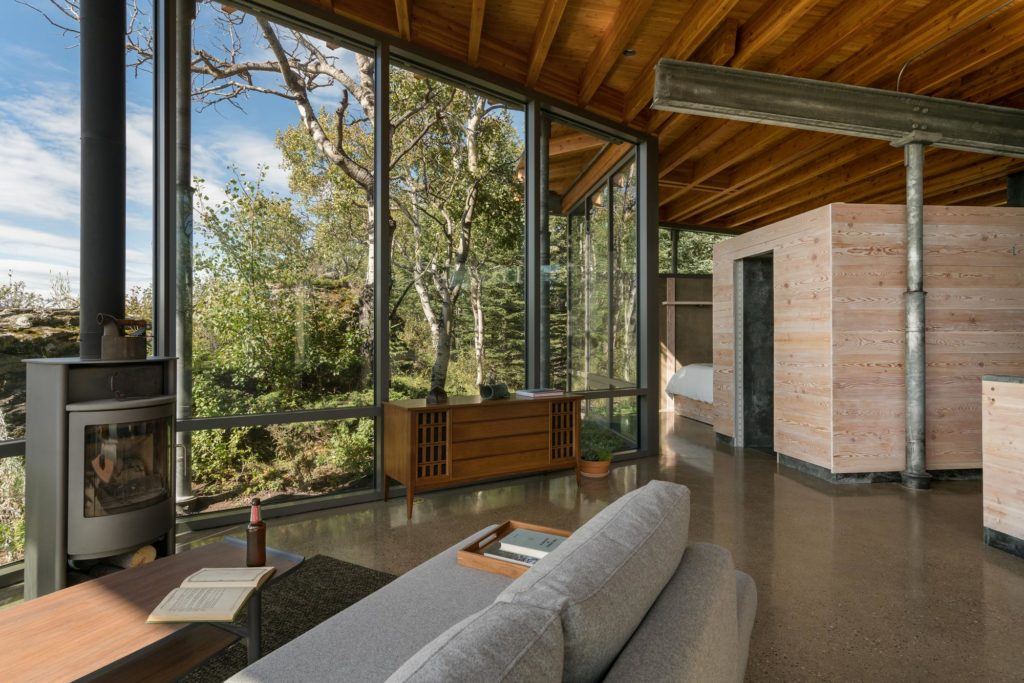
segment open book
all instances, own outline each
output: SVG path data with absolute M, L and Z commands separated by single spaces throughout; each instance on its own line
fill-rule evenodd
M 275 567 L 238 567 L 234 568 L 206 568 L 198 571 L 185 579 L 179 587 L 172 590 L 149 615 L 146 623 L 207 622 L 229 622 L 235 619 L 252 593 L 270 579 L 275 571 Z

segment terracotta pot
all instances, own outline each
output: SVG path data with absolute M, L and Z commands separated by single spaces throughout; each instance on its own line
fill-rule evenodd
M 610 464 L 610 461 L 596 461 L 580 460 L 580 471 L 582 476 L 592 478 L 602 478 L 608 476 Z

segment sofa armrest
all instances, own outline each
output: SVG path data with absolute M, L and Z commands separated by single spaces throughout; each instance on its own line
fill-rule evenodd
M 738 640 L 736 574 L 731 555 L 726 549 L 708 543 L 695 543 L 687 548 L 677 570 L 614 663 L 607 676 L 607 681 L 736 681 L 739 675 L 738 664 L 740 652 Z

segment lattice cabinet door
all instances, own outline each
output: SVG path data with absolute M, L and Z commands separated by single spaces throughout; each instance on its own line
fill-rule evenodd
M 571 462 L 575 460 L 578 446 L 578 402 L 573 400 L 555 401 L 550 402 L 549 416 L 550 424 L 549 428 L 550 458 L 551 463 Z
M 416 413 L 414 422 L 415 454 L 414 475 L 417 483 L 443 481 L 450 478 L 449 413 L 447 409 L 441 410 L 421 411 Z

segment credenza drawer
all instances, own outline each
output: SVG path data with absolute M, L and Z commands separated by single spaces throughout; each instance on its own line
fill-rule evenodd
M 549 444 L 549 437 L 547 431 L 538 433 L 482 439 L 453 443 L 451 447 L 453 459 L 457 461 L 481 457 L 540 450 L 547 452 Z
M 467 460 L 457 460 L 453 465 L 453 476 L 457 479 L 465 479 L 492 476 L 499 476 L 512 473 L 534 470 L 546 466 L 549 461 L 547 448 L 539 450 L 475 458 Z
M 515 436 L 542 432 L 546 432 L 549 428 L 549 419 L 547 415 L 542 416 L 508 419 L 493 421 L 468 422 L 456 423 L 453 428 L 452 435 L 453 442 L 458 442 L 506 436 Z
M 525 399 L 506 402 L 496 401 L 486 404 L 453 407 L 451 411 L 454 422 L 495 421 L 535 416 L 546 416 L 549 411 L 549 402 L 544 400 L 533 401 Z

